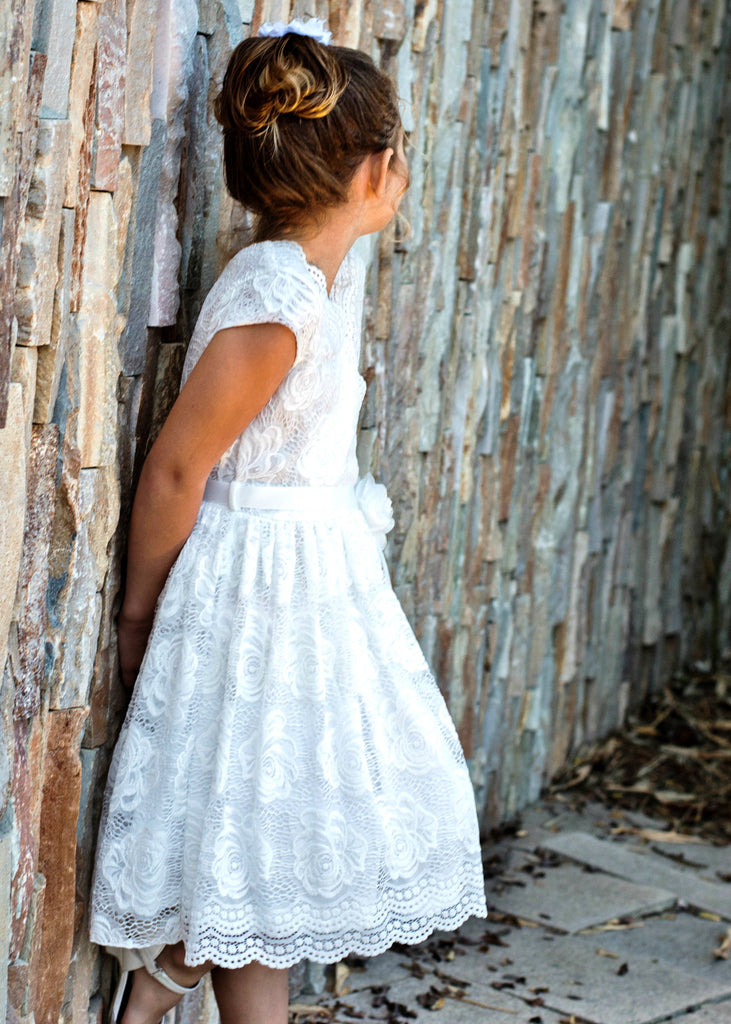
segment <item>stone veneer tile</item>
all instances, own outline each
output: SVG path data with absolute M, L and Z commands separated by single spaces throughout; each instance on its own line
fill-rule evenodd
M 93 161 L 92 165 L 91 182 L 92 188 L 113 191 L 117 188 L 117 172 L 121 154 L 122 137 L 124 128 L 124 111 L 126 84 L 126 55 L 127 33 L 125 0 L 104 0 L 100 11 L 98 23 L 98 87 Z
M 89 709 L 77 707 L 49 712 L 46 725 L 46 739 L 43 766 L 43 781 L 38 864 L 46 879 L 41 946 L 40 978 L 33 1008 L 37 1024 L 50 1024 L 58 1020 L 64 996 L 64 985 L 70 962 L 75 920 L 76 830 L 81 782 L 81 771 L 78 753 L 81 731 Z
M 58 274 L 58 248 L 65 180 L 65 171 L 70 139 L 70 122 L 65 120 L 55 121 L 44 120 L 40 122 L 35 163 L 26 210 L 26 217 L 20 240 L 20 251 L 15 302 L 18 325 L 18 344 L 44 346 L 50 342 L 54 296 Z
M 7 639 L 16 593 L 20 562 L 26 499 L 26 463 L 25 430 L 21 384 L 11 383 L 9 387 L 9 399 L 6 425 L 0 432 L 0 479 L 3 483 L 0 489 L 0 665 L 4 666 L 7 649 Z
M 23 545 L 23 556 L 20 574 L 18 629 L 19 676 L 15 696 L 15 716 L 26 719 L 38 711 L 40 704 L 40 691 L 45 665 L 45 634 L 48 617 L 46 598 L 49 572 L 48 554 L 55 507 L 57 462 L 59 445 L 59 434 L 57 424 L 45 426 L 34 426 L 30 454 L 27 506 Z
M 151 130 L 150 102 L 153 83 L 153 57 L 155 46 L 156 0 L 127 0 L 126 22 L 127 26 L 127 58 L 123 142 L 127 145 L 147 146 L 150 142 Z
M 33 40 L 33 48 L 47 55 L 48 63 L 44 82 L 41 112 L 42 118 L 63 118 L 67 116 L 71 70 L 71 61 L 75 35 L 76 0 L 44 0 L 43 17 L 38 20 L 39 36 Z

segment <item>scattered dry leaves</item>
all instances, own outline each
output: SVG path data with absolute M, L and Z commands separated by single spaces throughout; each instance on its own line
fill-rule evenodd
M 623 729 L 596 743 L 582 746 L 572 760 L 553 781 L 550 792 L 557 797 L 566 791 L 663 818 L 668 822 L 668 831 L 638 829 L 638 834 L 649 841 L 684 843 L 703 837 L 722 844 L 731 842 L 731 676 L 720 672 L 713 674 L 678 674 L 662 691 L 649 696 L 636 714 L 629 716 Z

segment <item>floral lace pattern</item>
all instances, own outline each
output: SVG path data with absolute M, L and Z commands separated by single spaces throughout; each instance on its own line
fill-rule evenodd
M 295 511 L 239 509 L 205 501 L 159 598 L 152 634 L 111 764 L 102 815 L 92 894 L 91 938 L 105 945 L 141 947 L 185 939 L 188 964 L 208 961 L 235 968 L 255 959 L 270 966 L 287 967 L 304 958 L 331 963 L 351 952 L 374 956 L 397 941 L 418 942 L 436 928 L 455 928 L 470 914 L 487 915 L 472 784 L 451 717 L 393 589 L 381 549 L 381 535 L 392 523 L 386 490 L 364 477 L 358 508 L 304 517 Z M 283 483 L 345 483 L 357 478 L 354 437 L 360 401 L 357 331 L 362 295 L 362 266 L 349 255 L 330 293 L 293 243 L 262 243 L 233 258 L 200 315 L 185 373 L 220 326 L 282 318 L 296 332 L 296 363 L 272 400 L 220 461 L 220 477 Z
M 358 472 L 355 445 L 358 417 L 366 386 L 359 372 L 359 337 L 365 267 L 352 249 L 341 264 L 329 297 L 323 272 L 307 262 L 300 246 L 293 241 L 259 242 L 240 251 L 227 265 L 203 304 L 190 344 L 183 371 L 183 383 L 215 332 L 234 325 L 270 322 L 282 323 L 294 332 L 297 343 L 296 362 L 266 406 L 222 457 L 212 476 L 222 480 L 244 479 L 261 483 L 331 485 L 356 483 Z

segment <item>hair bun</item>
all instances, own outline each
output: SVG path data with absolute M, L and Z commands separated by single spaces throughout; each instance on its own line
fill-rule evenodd
M 241 88 L 229 91 L 230 102 L 215 113 L 225 128 L 233 128 L 255 134 L 262 134 L 274 128 L 279 117 L 291 115 L 309 119 L 322 118 L 331 112 L 347 85 L 347 78 L 338 62 L 323 45 L 311 38 L 290 33 L 281 37 L 262 37 L 251 40 L 251 58 L 241 70 Z

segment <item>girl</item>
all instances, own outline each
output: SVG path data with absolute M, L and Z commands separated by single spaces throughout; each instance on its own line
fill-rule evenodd
M 122 680 L 136 686 L 110 767 L 92 893 L 91 938 L 118 956 L 122 970 L 111 1012 L 115 1024 L 153 1024 L 209 971 L 223 1024 L 282 1024 L 287 1018 L 287 967 L 304 958 L 331 964 L 351 952 L 375 956 L 396 941 L 416 943 L 436 928 L 453 929 L 472 914 L 486 916 L 476 814 L 470 779 L 452 720 L 394 593 L 381 549 L 393 521 L 385 491 L 369 475 L 359 482 L 354 440 L 365 385 L 358 368 L 365 267 L 350 248 L 359 236 L 377 231 L 392 220 L 409 179 L 393 82 L 362 52 L 328 45 L 330 36 L 314 21 L 271 26 L 235 47 L 214 108 L 223 128 L 226 186 L 255 216 L 255 240 L 230 260 L 203 305 L 187 355 L 180 394 L 143 467 L 132 514 L 125 596 L 118 623 Z

